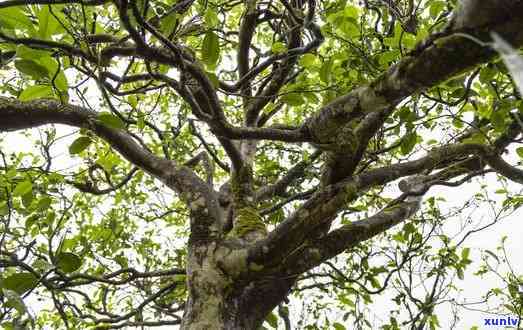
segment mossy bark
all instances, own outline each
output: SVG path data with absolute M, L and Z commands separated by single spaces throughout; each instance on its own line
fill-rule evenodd
M 291 278 L 276 277 L 272 280 L 257 281 L 240 276 L 251 270 L 252 266 L 245 263 L 246 258 L 242 258 L 240 248 L 223 245 L 213 242 L 208 242 L 191 246 L 187 262 L 187 280 L 188 294 L 181 329 L 186 330 L 206 330 L 210 329 L 223 330 L 235 330 L 258 329 L 268 314 L 285 299 L 295 281 Z M 235 264 L 231 264 L 230 260 L 234 260 Z

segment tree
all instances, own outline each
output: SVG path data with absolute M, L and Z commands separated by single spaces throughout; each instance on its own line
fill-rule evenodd
M 441 233 L 442 248 L 429 259 L 426 242 L 445 218 L 435 198 L 422 198 L 433 185 L 457 186 L 491 172 L 523 184 L 523 171 L 503 159 L 503 153 L 520 140 L 522 103 L 517 87 L 490 43 L 492 31 L 515 48 L 523 44 L 522 0 L 409 1 L 404 7 L 400 1 L 246 1 L 7 0 L 0 3 L 0 34 L 1 64 L 0 131 L 5 133 L 2 153 L 0 266 L 3 270 L 0 318 L 7 328 L 47 324 L 56 328 L 97 329 L 181 324 L 182 329 L 258 329 L 265 320 L 275 326 L 275 307 L 289 329 L 289 310 L 283 306 L 292 292 L 300 292 L 299 283 L 320 275 L 332 280 L 330 290 L 346 290 L 336 297 L 355 307 L 351 297 L 367 301 L 387 288 L 390 279 L 411 266 L 414 259 L 430 264 L 435 288 L 454 270 L 460 278 L 470 261 L 468 252 Z M 415 307 L 402 325 L 393 314 L 384 328 L 439 326 L 434 309 L 441 296 L 435 291 L 422 302 L 405 285 L 395 302 Z M 7 142 L 16 130 L 24 130 L 41 152 L 9 154 Z M 408 247 L 396 262 L 381 262 L 371 249 L 383 237 L 387 247 Z M 35 320 L 24 303 L 41 295 L 44 307 Z M 505 199 L 505 209 L 516 208 L 522 202 L 516 197 Z M 67 133 L 75 137 L 71 144 L 59 143 Z M 361 322 L 356 308 L 345 316 Z M 509 280 L 514 299 L 517 275 Z M 391 198 L 390 188 L 398 186 L 402 192 Z M 328 260 L 344 257 L 342 265 Z

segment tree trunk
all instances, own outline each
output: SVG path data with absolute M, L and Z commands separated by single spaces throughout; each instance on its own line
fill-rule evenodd
M 220 260 L 223 255 L 224 249 L 213 242 L 190 247 L 187 268 L 188 300 L 187 298 L 181 329 L 186 330 L 203 330 L 216 329 L 239 330 L 258 329 L 268 314 L 285 299 L 294 283 L 294 278 L 282 280 L 280 276 L 273 277 L 256 282 L 248 280 L 236 279 L 225 273 L 220 265 Z M 230 252 L 230 248 L 225 248 Z

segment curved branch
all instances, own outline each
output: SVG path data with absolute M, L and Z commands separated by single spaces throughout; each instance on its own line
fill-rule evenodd
M 405 201 L 382 210 L 371 217 L 345 225 L 331 232 L 317 241 L 311 242 L 309 246 L 298 250 L 292 253 L 286 260 L 284 267 L 289 273 L 294 273 L 298 274 L 314 267 L 344 251 L 387 230 L 412 216 L 419 208 L 419 203 Z
M 89 193 L 95 195 L 103 195 L 118 190 L 129 182 L 133 176 L 138 170 L 135 166 L 125 177 L 122 181 L 115 185 L 111 184 L 111 188 L 100 189 L 95 185 L 91 182 L 87 182 L 83 183 L 71 181 L 66 181 L 67 183 L 71 184 L 76 188 L 83 192 Z
M 191 223 L 197 236 L 204 238 L 219 231 L 221 219 L 218 209 L 217 197 L 213 190 L 190 169 L 173 161 L 156 156 L 143 147 L 126 131 L 105 126 L 98 118 L 98 114 L 94 111 L 74 105 L 64 104 L 52 99 L 42 99 L 26 102 L 22 102 L 15 99 L 0 97 L 0 132 L 19 130 L 54 123 L 89 129 L 109 143 L 112 147 L 133 164 L 159 179 L 169 187 L 181 193 L 182 198 L 190 207 L 193 220 L 198 218 L 198 222 Z
M 523 171 L 515 168 L 506 163 L 499 155 L 500 150 L 483 145 L 462 143 L 449 145 L 433 150 L 426 156 L 416 160 L 374 169 L 332 185 L 326 187 L 316 193 L 290 216 L 268 235 L 266 239 L 259 241 L 249 252 L 249 260 L 256 263 L 270 266 L 276 264 L 289 253 L 302 244 L 308 236 L 323 224 L 328 223 L 349 203 L 360 196 L 371 187 L 388 183 L 403 177 L 420 173 L 425 170 L 433 169 L 444 163 L 451 165 L 452 161 L 459 160 L 464 156 L 473 155 L 478 156 L 499 173 L 519 183 L 523 183 Z
M 393 107 L 410 95 L 431 87 L 447 79 L 471 68 L 478 64 L 492 59 L 496 54 L 493 49 L 464 37 L 462 33 L 453 34 L 452 29 L 448 35 L 440 38 L 418 51 L 411 54 L 389 69 L 386 73 L 369 85 L 354 90 L 347 94 L 336 99 L 318 111 L 304 124 L 316 144 L 332 143 L 338 131 L 348 123 L 371 112 L 382 112 Z M 482 11 L 482 24 L 467 27 L 465 33 L 479 40 L 490 40 L 490 32 L 495 31 L 514 46 L 517 47 L 523 44 L 523 20 L 517 13 L 523 12 L 523 1 L 498 1 L 500 5 L 493 5 L 491 0 L 487 6 L 499 6 L 500 11 L 492 10 Z M 471 2 L 471 6 L 481 6 L 483 1 L 478 2 Z M 461 22 L 456 28 L 462 28 L 465 23 Z M 467 18 L 473 22 L 474 15 Z

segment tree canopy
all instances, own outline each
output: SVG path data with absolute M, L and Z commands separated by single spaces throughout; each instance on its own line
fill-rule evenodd
M 447 300 L 472 261 L 465 239 L 514 212 L 523 202 L 517 188 L 523 181 L 523 172 L 514 159 L 523 156 L 521 144 L 523 104 L 521 61 L 515 50 L 523 44 L 523 0 L 363 0 L 248 0 L 232 1 L 210 0 L 5 0 L 0 2 L 0 320 L 5 329 L 108 329 L 165 326 L 186 329 L 330 328 L 439 329 L 438 306 Z M 505 251 L 503 239 L 498 252 L 486 251 L 474 276 L 498 273 L 506 286 L 487 291 L 484 302 L 496 295 L 502 307 L 493 311 L 522 317 L 523 296 L 517 291 L 523 280 L 516 272 L 501 274 L 499 252 Z M 438 185 L 450 191 L 471 181 L 484 182 L 499 178 L 501 200 L 489 197 L 487 185 L 455 209 L 441 207 L 445 200 L 430 192 Z M 491 223 L 480 225 L 464 215 L 480 205 L 492 206 Z M 445 219 L 465 218 L 459 233 L 448 233 Z M 379 321 L 369 307 L 379 298 L 387 300 Z

